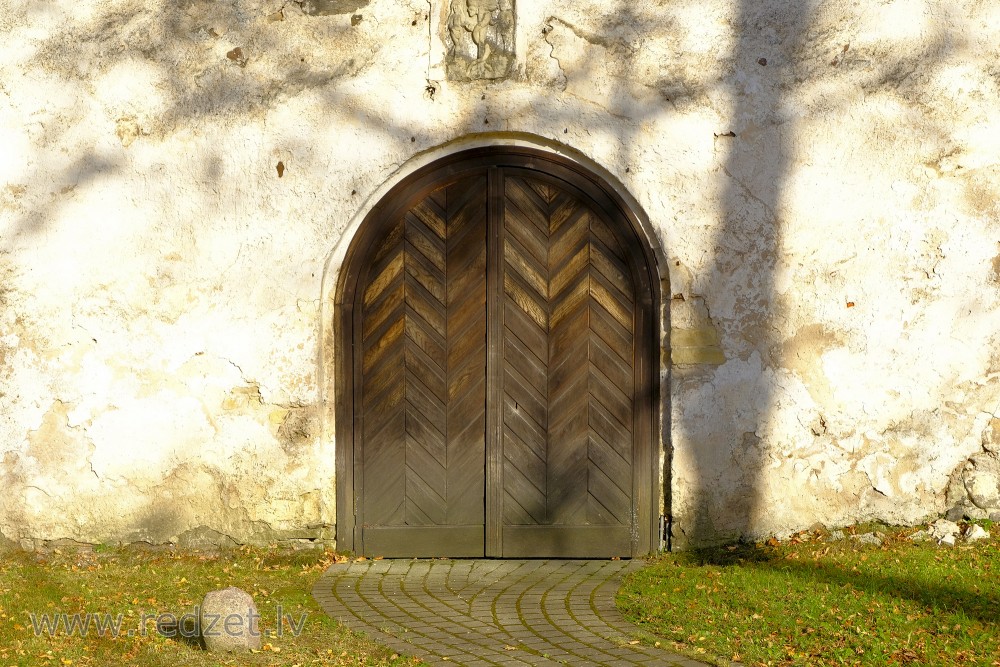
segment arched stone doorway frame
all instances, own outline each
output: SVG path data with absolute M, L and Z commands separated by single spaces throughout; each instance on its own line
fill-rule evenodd
M 335 442 L 337 548 L 352 551 L 360 546 L 360 532 L 355 520 L 358 508 L 354 490 L 355 458 L 353 357 L 350 351 L 353 324 L 351 309 L 359 274 L 375 232 L 373 226 L 389 206 L 402 206 L 404 200 L 472 160 L 493 160 L 498 164 L 534 165 L 544 170 L 548 164 L 590 185 L 613 216 L 626 223 L 636 242 L 644 299 L 649 299 L 650 324 L 643 341 L 646 377 L 644 418 L 649 420 L 642 460 L 635 463 L 639 471 L 636 526 L 639 552 L 651 551 L 660 546 L 660 512 L 669 513 L 669 417 L 668 396 L 669 353 L 664 332 L 669 331 L 663 298 L 669 294 L 666 263 L 657 237 L 638 203 L 611 174 L 583 155 L 568 147 L 547 143 L 531 136 L 471 137 L 414 158 L 369 197 L 369 203 L 354 217 L 328 261 L 324 277 L 324 299 L 321 319 L 320 382 L 324 397 L 324 440 Z

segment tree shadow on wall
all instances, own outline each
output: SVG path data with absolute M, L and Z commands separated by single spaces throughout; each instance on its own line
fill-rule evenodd
M 589 43 L 589 59 L 562 77 L 595 78 L 610 71 L 607 109 L 594 104 L 595 113 L 614 116 L 616 129 L 585 127 L 571 104 L 553 112 L 551 141 L 573 143 L 562 131 L 608 133 L 635 173 L 630 183 L 660 198 L 664 211 L 676 206 L 672 220 L 656 220 L 673 283 L 662 292 L 675 296 L 662 319 L 668 336 L 675 309 L 693 312 L 693 327 L 715 332 L 727 363 L 721 367 L 699 364 L 674 369 L 660 397 L 668 408 L 660 436 L 668 451 L 664 472 L 664 503 L 679 544 L 753 536 L 769 501 L 762 474 L 777 450 L 768 425 L 775 399 L 773 370 L 781 365 L 782 343 L 778 322 L 784 307 L 774 283 L 786 219 L 782 201 L 789 179 L 799 110 L 788 108 L 792 93 L 808 83 L 803 58 L 834 68 L 843 46 L 810 34 L 816 12 L 810 4 L 740 0 L 732 29 L 736 35 L 732 52 L 710 54 L 720 78 L 698 77 L 664 62 L 652 75 L 644 59 L 644 24 L 663 20 L 667 9 L 650 11 L 621 0 L 592 13 L 593 32 L 551 15 L 535 40 L 553 40 L 552 27 Z M 139 63 L 164 84 L 165 108 L 145 129 L 141 120 L 109 112 L 107 130 L 135 140 L 164 140 L 184 128 L 226 117 L 254 116 L 298 95 L 315 94 L 330 109 L 365 108 L 366 94 L 346 84 L 378 58 L 389 57 L 395 46 L 367 23 L 329 20 L 319 38 L 347 45 L 342 61 L 314 62 L 302 44 L 287 44 L 284 23 L 275 18 L 271 29 L 236 31 L 226 37 L 251 63 L 220 53 L 214 11 L 236 12 L 219 20 L 240 22 L 237 3 L 161 2 L 103 11 L 91 24 L 117 27 L 94 34 L 73 25 L 56 30 L 38 45 L 35 57 L 64 81 Z M 80 154 L 68 166 L 57 156 L 39 154 L 23 175 L 23 184 L 50 189 L 14 217 L 13 228 L 3 236 L 1 251 L 15 251 L 21 239 L 36 236 L 62 214 L 76 192 L 106 179 L 123 179 L 133 172 L 125 150 L 102 145 Z M 669 117 L 680 120 L 703 105 L 715 109 L 719 125 L 702 139 L 715 147 L 711 174 L 642 174 L 643 167 L 663 146 L 649 145 L 648 126 Z M 662 190 L 661 182 L 684 183 L 693 175 L 696 186 L 709 188 L 718 214 L 705 257 L 684 257 L 692 266 L 682 266 L 672 242 L 685 234 L 684 198 Z M 918 68 L 933 69 L 950 44 L 946 35 L 936 33 L 920 56 L 885 61 L 852 93 L 859 95 L 896 86 Z M 186 190 L 196 201 L 186 203 L 190 210 L 213 208 L 212 185 L 228 177 L 226 148 L 221 144 L 212 156 L 196 164 L 170 165 L 200 185 Z M 420 131 L 401 115 L 364 126 L 360 138 L 377 138 L 408 158 L 426 147 L 412 140 Z M 270 51 L 287 55 L 288 67 L 255 84 L 244 75 L 257 54 Z M 55 147 L 78 125 L 52 122 L 45 127 L 42 143 Z M 467 109 L 448 122 L 461 133 L 482 127 L 474 109 Z M 253 220 L 280 235 L 282 220 Z M 312 138 L 305 136 L 288 150 L 307 150 Z M 555 95 L 541 86 L 534 97 L 540 103 Z M 643 103 L 634 102 L 637 87 L 651 94 Z M 910 80 L 908 94 L 918 93 L 920 83 Z M 509 118 L 507 129 L 519 130 L 518 118 Z M 438 115 L 453 113 L 442 103 Z M 121 43 L 102 42 L 111 34 Z M 427 81 L 411 82 L 422 90 Z
M 817 426 L 803 425 L 800 435 L 779 432 L 776 392 L 786 384 L 781 375 L 788 370 L 787 328 L 799 306 L 780 292 L 775 282 L 779 270 L 794 281 L 809 269 L 782 247 L 787 228 L 797 226 L 790 200 L 792 169 L 808 166 L 802 119 L 812 114 L 833 114 L 874 92 L 889 91 L 913 107 L 928 79 L 909 76 L 922 68 L 932 73 L 943 66 L 953 45 L 944 29 L 931 34 L 918 55 L 886 59 L 873 68 L 866 55 L 848 54 L 851 45 L 816 29 L 823 9 L 810 3 L 777 3 L 766 0 L 740 0 L 733 28 L 736 34 L 733 52 L 725 61 L 724 90 L 732 105 L 713 138 L 718 152 L 719 216 L 708 257 L 694 274 L 677 273 L 691 282 L 672 285 L 673 308 L 684 308 L 720 339 L 726 362 L 720 366 L 674 366 L 672 376 L 674 459 L 667 478 L 667 506 L 677 502 L 681 514 L 674 513 L 673 537 L 680 546 L 753 539 L 771 533 L 781 522 L 769 515 L 813 504 L 806 498 L 787 497 L 792 488 L 785 480 L 775 484 L 776 466 L 798 449 L 834 446 L 825 433 L 822 412 L 833 406 L 815 405 Z M 838 67 L 853 67 L 852 74 L 862 73 L 857 84 L 838 79 L 843 96 L 815 92 Z M 842 230 L 830 229 L 831 242 L 837 243 Z M 803 107 L 804 97 L 822 100 Z M 678 490 L 680 498 L 670 498 L 670 489 Z M 949 128 L 938 126 L 936 131 L 945 136 Z M 675 220 L 680 235 L 684 220 Z M 798 493 L 809 494 L 808 488 L 797 488 Z

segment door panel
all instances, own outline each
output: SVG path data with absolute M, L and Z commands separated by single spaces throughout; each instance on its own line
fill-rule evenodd
M 486 190 L 484 177 L 472 177 L 438 190 L 420 201 L 394 223 L 376 251 L 360 309 L 362 438 L 361 485 L 361 536 L 365 553 L 406 556 L 433 555 L 480 556 L 484 555 L 486 302 Z
M 504 189 L 504 306 L 503 350 L 504 556 L 625 556 L 632 554 L 632 444 L 634 289 L 623 254 L 606 222 L 572 190 L 523 173 L 507 171 Z

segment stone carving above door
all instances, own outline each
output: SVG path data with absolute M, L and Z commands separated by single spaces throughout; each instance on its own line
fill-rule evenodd
M 515 59 L 515 19 L 514 0 L 451 0 L 448 11 L 446 43 L 447 51 L 447 76 L 449 80 L 463 81 L 505 78 L 511 73 Z

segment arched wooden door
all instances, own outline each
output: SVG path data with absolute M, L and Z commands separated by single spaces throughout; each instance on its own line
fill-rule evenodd
M 571 163 L 529 149 L 485 149 L 457 155 L 423 169 L 393 191 L 365 222 L 349 254 L 340 314 L 338 445 L 338 543 L 367 555 L 481 557 L 602 557 L 639 555 L 653 549 L 654 292 L 650 260 L 631 217 L 610 190 Z

